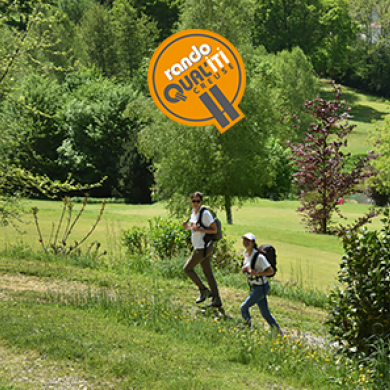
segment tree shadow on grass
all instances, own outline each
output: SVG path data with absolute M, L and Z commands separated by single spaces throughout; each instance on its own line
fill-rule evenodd
M 357 102 L 360 98 L 355 93 L 348 91 L 344 91 L 342 90 L 341 96 L 341 100 L 346 102 L 347 105 L 350 106 Z M 320 97 L 328 101 L 336 100 L 336 95 L 334 91 L 332 90 L 325 90 L 327 91 L 322 90 L 320 94 Z
M 378 110 L 364 104 L 358 104 L 360 97 L 355 92 L 351 91 L 346 91 L 342 90 L 341 99 L 347 106 L 351 108 L 350 114 L 353 116 L 353 120 L 366 123 L 370 123 L 374 120 L 381 120 L 384 115 L 388 115 L 390 113 L 388 111 Z M 336 100 L 336 96 L 334 91 L 330 90 L 321 91 L 321 97 L 327 101 Z M 378 98 L 374 96 L 370 96 L 374 102 Z
M 357 104 L 359 105 L 354 105 L 349 113 L 353 116 L 353 120 L 366 123 L 370 123 L 374 120 L 381 120 L 384 115 L 388 115 L 389 113 L 390 112 L 380 111 L 368 106 Z

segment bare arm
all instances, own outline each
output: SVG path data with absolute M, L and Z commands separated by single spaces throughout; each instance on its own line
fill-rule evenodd
M 205 228 L 197 226 L 196 225 L 191 227 L 191 231 L 192 230 L 203 233 L 208 234 L 216 234 L 217 232 L 217 227 L 215 222 L 212 222 L 208 228 Z
M 272 266 L 271 266 L 267 268 L 262 272 L 257 271 L 253 269 L 250 270 L 250 275 L 253 276 L 272 276 L 274 274 L 274 270 L 273 270 Z

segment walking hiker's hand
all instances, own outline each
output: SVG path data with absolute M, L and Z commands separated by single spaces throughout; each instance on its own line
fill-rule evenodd
M 187 229 L 190 228 L 188 226 L 188 222 L 187 221 L 183 221 L 182 226 Z
M 248 268 L 246 267 L 242 267 L 242 273 L 244 273 L 248 272 Z
M 257 276 L 257 271 L 253 269 L 250 270 L 250 275 L 253 276 Z

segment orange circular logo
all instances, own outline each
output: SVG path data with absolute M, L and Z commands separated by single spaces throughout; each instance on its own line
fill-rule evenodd
M 238 107 L 244 93 L 246 82 L 245 68 L 241 57 L 233 45 L 221 36 L 206 30 L 194 29 L 180 32 L 173 35 L 162 43 L 155 52 L 151 60 L 148 71 L 148 84 L 152 98 L 161 111 L 174 121 L 191 126 L 203 126 L 214 124 L 222 134 L 245 116 Z

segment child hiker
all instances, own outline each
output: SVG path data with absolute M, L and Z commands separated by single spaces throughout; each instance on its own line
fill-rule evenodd
M 248 283 L 251 290 L 248 296 L 242 304 L 240 308 L 242 316 L 247 326 L 251 327 L 251 317 L 249 311 L 250 308 L 256 304 L 259 308 L 261 314 L 270 326 L 270 327 L 276 329 L 281 335 L 282 333 L 278 324 L 275 319 L 271 314 L 268 307 L 267 294 L 269 293 L 270 287 L 267 276 L 271 276 L 274 274 L 274 270 L 265 257 L 258 249 L 255 236 L 251 233 L 248 233 L 243 236 L 243 245 L 245 249 L 242 272 L 246 274 Z M 252 268 L 252 261 L 255 255 L 257 258 Z

